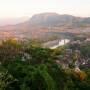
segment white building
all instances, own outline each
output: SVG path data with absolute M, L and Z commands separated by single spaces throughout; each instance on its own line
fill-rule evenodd
M 58 44 L 50 47 L 50 49 L 54 49 L 60 46 L 62 46 L 70 42 L 70 40 L 68 39 L 62 39 L 60 40 L 59 40 Z

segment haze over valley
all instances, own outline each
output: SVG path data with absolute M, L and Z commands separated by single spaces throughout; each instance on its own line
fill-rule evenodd
M 12 21 L 5 24 L 7 25 L 1 26 L 3 24 L 0 24 L 0 38 L 1 40 L 7 38 L 11 38 L 26 39 L 24 38 L 33 39 L 43 39 L 54 38 L 58 39 L 56 38 L 61 38 L 65 36 L 66 35 L 66 36 L 70 36 L 71 34 L 71 36 L 75 34 L 88 34 L 89 31 L 90 33 L 90 17 L 76 17 L 71 15 L 67 15 L 67 14 L 62 15 L 55 13 L 39 13 L 41 14 L 36 14 L 34 15 L 30 18 L 21 18 L 14 20 L 16 19 L 9 20 Z M 60 33 L 63 33 L 63 35 L 60 35 Z M 67 33 L 67 35 L 65 34 Z

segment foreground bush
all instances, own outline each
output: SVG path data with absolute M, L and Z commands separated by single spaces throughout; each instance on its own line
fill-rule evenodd
M 23 48 L 23 45 L 15 41 L 5 41 L 7 42 L 3 42 L 3 43 L 0 47 L 0 63 L 1 61 L 0 68 L 0 90 L 90 90 L 90 70 L 89 68 L 77 73 L 77 72 L 73 71 L 75 70 L 70 68 L 68 69 L 61 69 L 63 68 L 59 65 L 61 64 L 56 63 L 55 58 L 56 60 L 57 55 L 59 55 L 59 50 L 55 50 L 45 49 L 43 48 L 30 45 L 30 47 L 24 46 Z M 62 54 L 64 55 L 65 50 L 66 49 L 60 49 L 60 54 Z M 31 58 L 26 58 L 29 56 Z M 26 56 L 26 57 L 24 56 L 25 54 Z

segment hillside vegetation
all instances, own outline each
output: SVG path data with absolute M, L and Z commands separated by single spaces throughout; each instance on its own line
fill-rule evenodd
M 74 62 L 68 66 L 68 68 L 63 68 L 61 63 L 59 63 L 56 61 L 58 60 L 61 62 L 66 56 L 66 49 L 70 48 L 76 49 L 73 47 L 67 46 L 61 47 L 57 49 L 54 50 L 42 48 L 40 45 L 34 42 L 26 43 L 18 42 L 15 40 L 6 40 L 8 41 L 3 41 L 1 45 L 0 43 L 0 90 L 90 90 L 90 68 L 86 67 L 81 67 L 81 69 L 82 70 L 78 71 L 75 70 L 74 61 L 78 59 L 76 58 L 80 56 L 74 56 L 77 54 L 72 54 L 72 56 L 70 56 L 70 60 Z M 85 48 L 84 46 L 82 50 L 81 48 L 81 53 L 85 55 L 86 53 L 86 55 L 90 54 L 90 47 L 88 44 Z M 60 55 L 64 56 L 61 58 L 59 58 Z M 63 65 L 65 64 L 64 62 Z M 69 64 L 68 62 L 67 64 Z M 75 58 L 72 58 L 73 57 Z

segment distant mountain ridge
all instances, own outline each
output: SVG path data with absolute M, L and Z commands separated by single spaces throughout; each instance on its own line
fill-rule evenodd
M 32 16 L 30 19 L 20 23 L 18 23 L 14 25 L 10 24 L 12 25 L 8 25 L 0 27 L 0 38 L 1 40 L 4 35 L 6 38 L 9 37 L 27 38 L 27 37 L 30 38 L 36 38 L 36 40 L 39 36 L 40 39 L 45 39 L 49 37 L 51 38 L 50 36 L 56 37 L 58 36 L 60 37 L 61 35 L 57 33 L 65 32 L 74 33 L 88 32 L 86 31 L 90 32 L 90 17 L 84 17 L 86 18 L 71 16 L 73 15 L 68 15 L 66 14 L 62 15 L 55 13 L 40 13 L 42 14 L 37 14 Z
M 11 26 L 13 25 L 13 28 L 14 27 L 18 27 L 16 26 L 20 27 L 27 26 L 25 27 L 36 26 L 41 26 L 48 27 L 52 26 L 50 27 L 58 26 L 56 27 L 63 26 L 77 26 L 75 27 L 81 26 L 85 26 L 90 25 L 90 17 L 84 17 L 86 18 L 71 16 L 73 15 L 68 15 L 66 14 L 62 15 L 55 13 L 40 13 L 42 14 L 37 14 L 32 16 L 28 21 L 27 19 L 24 23 L 24 21 L 20 22 L 20 20 L 17 20 L 17 23 L 16 22 L 14 19 L 15 22 L 13 22 L 17 24 L 14 25 L 12 23 Z M 8 26 L 7 24 L 5 27 Z M 9 25 L 10 27 L 10 24 Z
M 0 18 L 0 26 L 13 25 L 21 23 L 26 21 L 30 18 L 26 17 L 20 17 L 16 18 Z
M 74 26 L 78 26 L 89 25 L 90 23 L 90 17 L 83 18 L 79 17 L 71 16 L 73 15 L 68 15 L 66 14 L 62 15 L 55 13 L 44 13 L 40 14 L 37 14 L 31 17 L 30 22 L 30 23 L 35 25 L 36 23 L 36 25 L 45 26 L 59 26 L 66 25 L 69 26 L 67 25 Z

